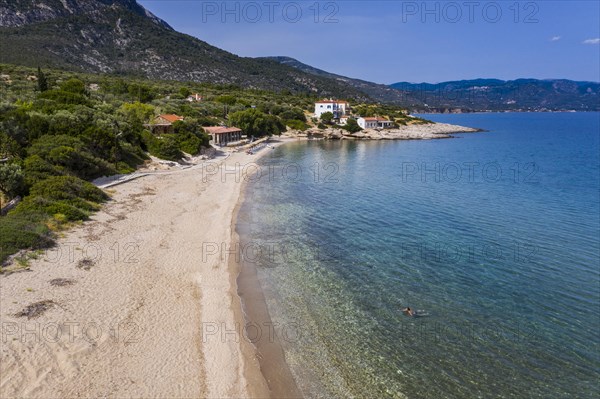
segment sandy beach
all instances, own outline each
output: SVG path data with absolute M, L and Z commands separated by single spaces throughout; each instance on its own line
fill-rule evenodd
M 269 397 L 269 388 L 261 373 L 254 346 L 244 337 L 242 308 L 236 286 L 237 270 L 232 242 L 234 216 L 246 176 L 254 169 L 248 166 L 271 149 L 265 148 L 255 155 L 236 153 L 209 161 L 204 165 L 172 173 L 146 176 L 109 189 L 113 199 L 88 221 L 63 235 L 55 248 L 42 253 L 38 259 L 32 260 L 28 269 L 0 277 L 0 313 L 2 328 L 0 376 L 0 396 L 4 398 L 99 397 L 141 397 L 216 398 Z
M 254 163 L 272 149 L 265 147 L 252 156 L 242 151 L 219 155 L 216 159 L 180 169 L 137 172 L 132 180 L 106 189 L 112 198 L 92 219 L 62 234 L 55 247 L 43 252 L 23 270 L 0 275 L 0 321 L 2 329 L 0 375 L 0 397 L 5 398 L 42 398 L 149 397 L 208 398 L 301 397 L 276 339 L 270 339 L 270 331 L 260 331 L 265 340 L 253 341 L 244 327 L 249 321 L 268 326 L 269 313 L 253 269 L 242 267 L 240 241 L 236 231 L 236 220 L 245 184 L 259 168 Z M 271 147 L 299 139 L 295 137 L 276 140 Z

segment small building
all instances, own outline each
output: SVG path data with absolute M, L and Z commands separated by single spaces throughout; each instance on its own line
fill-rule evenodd
M 384 118 L 374 117 L 361 117 L 357 119 L 357 121 L 359 126 L 363 129 L 373 129 L 382 128 L 384 129 L 393 127 L 394 122 Z
M 331 100 L 323 100 L 315 103 L 315 117 L 320 118 L 323 113 L 330 112 L 334 114 L 334 119 L 338 119 L 348 114 L 350 108 L 349 104 L 345 101 L 337 100 Z
M 173 114 L 163 114 L 158 116 L 154 119 L 152 123 L 145 125 L 145 127 L 149 128 L 153 134 L 164 134 L 173 133 L 173 123 L 179 121 L 183 121 L 184 117 Z
M 353 116 L 349 115 L 345 115 L 341 117 L 340 118 L 340 125 L 344 126 L 348 123 L 348 119 L 356 119 Z
M 242 130 L 238 128 L 233 127 L 219 126 L 213 126 L 209 127 L 204 127 L 205 132 L 212 136 L 214 145 L 225 146 L 230 143 L 240 141 L 242 140 Z
M 190 102 L 199 102 L 203 100 L 203 98 L 200 94 L 196 93 L 189 96 L 188 96 L 186 100 Z

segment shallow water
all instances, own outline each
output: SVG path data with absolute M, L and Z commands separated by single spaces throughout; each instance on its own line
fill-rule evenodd
M 427 116 L 437 121 L 482 128 L 490 132 L 458 135 L 457 139 L 426 141 L 367 142 L 301 142 L 278 147 L 260 161 L 262 175 L 249 185 L 240 215 L 244 228 L 244 241 L 262 249 L 251 257 L 257 268 L 271 317 L 298 385 L 306 397 L 408 397 L 412 398 L 589 397 L 598 391 L 600 279 L 599 149 L 600 113 L 566 113 L 562 114 L 484 114 Z M 406 306 L 425 311 L 429 317 L 409 318 L 399 311 Z

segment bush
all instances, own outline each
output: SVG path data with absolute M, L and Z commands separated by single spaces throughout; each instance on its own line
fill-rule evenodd
M 62 104 L 75 105 L 73 104 L 89 105 L 89 101 L 84 95 L 70 92 L 62 90 L 49 90 L 41 93 L 37 98 L 51 100 L 57 103 Z
M 156 157 L 167 160 L 176 161 L 180 160 L 183 156 L 183 153 L 181 152 L 179 143 L 175 135 L 171 134 L 165 135 L 159 138 L 147 131 L 142 132 L 142 137 L 145 146 L 150 154 Z
M 153 151 L 153 155 L 166 160 L 177 161 L 181 159 L 183 155 L 179 147 L 179 144 L 176 137 L 172 135 L 165 135 L 159 139 Z
M 39 181 L 44 180 L 50 177 L 64 174 L 62 169 L 54 166 L 37 155 L 33 155 L 25 159 L 24 164 L 25 182 L 26 186 L 30 187 Z
M 351 133 L 355 133 L 361 131 L 362 129 L 358 124 L 357 120 L 353 118 L 349 118 L 347 121 L 346 125 L 342 126 L 342 128 L 350 132 Z
M 192 155 L 196 155 L 201 151 L 202 147 L 202 140 L 196 136 L 188 133 L 184 136 L 179 136 L 177 137 L 179 144 L 180 150 L 184 152 Z
M 247 109 L 247 110 L 235 112 L 229 115 L 229 119 L 231 124 L 241 129 L 249 136 L 260 137 L 266 135 L 279 135 L 281 132 L 286 130 L 285 126 L 278 117 L 272 115 L 268 115 L 256 109 Z
M 93 179 L 105 175 L 115 174 L 115 170 L 108 162 L 100 158 L 93 156 L 84 146 L 83 142 L 77 138 L 64 135 L 52 136 L 46 135 L 37 140 L 28 150 L 30 156 L 38 156 L 63 172 L 68 172 L 84 179 Z
M 288 109 L 278 114 L 279 117 L 284 120 L 296 120 L 304 122 L 306 122 L 306 117 L 304 113 L 301 109 L 293 108 L 292 109 Z
M 65 221 L 87 220 L 89 213 L 81 209 L 65 200 L 54 201 L 38 196 L 28 196 L 23 200 L 11 214 L 17 215 L 22 214 L 30 214 L 35 212 L 47 215 L 47 217 L 51 217 L 57 214 L 63 214 Z
M 308 127 L 306 123 L 299 120 L 287 120 L 286 119 L 285 124 L 292 129 L 301 131 L 305 131 Z
M 23 170 L 19 164 L 15 163 L 0 163 L 0 191 L 7 197 L 11 199 L 19 195 L 23 195 L 25 187 Z
M 0 218 L 0 264 L 4 262 L 8 257 L 22 249 L 30 248 L 33 249 L 50 247 L 53 243 L 51 232 L 41 220 L 46 216 L 38 213 L 30 213 L 26 215 L 11 214 Z
M 331 112 L 324 112 L 320 117 L 321 121 L 326 124 L 331 124 L 333 120 L 334 116 L 335 115 Z
M 87 95 L 86 87 L 84 82 L 76 78 L 72 78 L 60 84 L 60 89 L 66 92 L 83 95 Z
M 33 185 L 30 190 L 30 195 L 43 197 L 52 200 L 71 200 L 78 198 L 96 203 L 100 203 L 105 201 L 109 198 L 103 191 L 92 184 L 76 177 L 70 176 L 54 176 Z

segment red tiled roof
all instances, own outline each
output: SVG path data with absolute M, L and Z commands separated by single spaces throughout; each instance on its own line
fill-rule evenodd
M 175 121 L 180 121 L 184 120 L 184 118 L 180 116 L 173 114 L 163 114 L 158 116 L 158 118 L 160 118 L 172 123 L 177 122 Z
M 241 132 L 242 130 L 238 128 L 232 127 L 216 126 L 212 126 L 210 127 L 204 127 L 205 132 L 209 134 L 219 134 L 232 133 Z
M 343 104 L 347 105 L 349 104 L 345 101 L 327 100 L 320 100 L 322 101 L 317 101 L 317 103 L 335 104 Z

